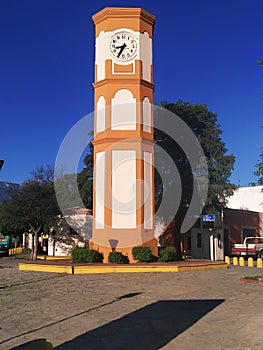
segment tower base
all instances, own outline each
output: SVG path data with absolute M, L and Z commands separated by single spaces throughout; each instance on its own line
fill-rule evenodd
M 98 250 L 99 252 L 103 254 L 104 258 L 103 262 L 108 264 L 108 256 L 110 252 L 115 251 L 121 252 L 122 254 L 127 256 L 129 260 L 129 262 L 133 263 L 137 262 L 137 261 L 133 259 L 132 252 L 133 247 L 118 248 L 118 247 L 114 249 L 108 246 L 105 246 L 99 245 L 91 241 L 89 243 L 89 248 L 92 249 Z M 158 243 L 156 238 L 153 238 L 153 239 L 149 241 L 142 244 L 140 245 L 143 246 L 148 246 L 150 247 L 152 251 L 152 255 L 157 258 L 158 256 Z

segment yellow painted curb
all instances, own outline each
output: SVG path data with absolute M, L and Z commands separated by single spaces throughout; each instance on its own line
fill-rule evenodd
M 105 273 L 103 274 L 110 273 L 128 273 L 149 272 L 178 272 L 178 266 L 171 266 L 167 267 L 159 266 L 144 266 L 111 266 L 104 266 L 106 267 L 100 266 L 101 267 L 95 266 L 74 266 L 74 274 L 88 274 Z
M 119 273 L 139 273 L 172 272 L 179 272 L 196 270 L 213 269 L 227 268 L 228 264 L 223 262 L 221 263 L 210 264 L 183 266 L 184 265 L 178 266 L 169 265 L 165 266 L 126 266 L 102 266 L 70 265 L 54 265 L 31 263 L 19 263 L 19 270 L 27 271 L 44 272 L 58 273 L 75 274 L 96 274 Z
M 228 264 L 224 262 L 222 263 L 213 264 L 201 265 L 183 266 L 178 266 L 178 272 L 181 272 L 195 270 L 212 269 L 218 269 L 227 268 L 228 266 Z
M 72 267 L 70 264 L 69 266 L 63 265 L 51 265 L 45 264 L 23 263 L 19 263 L 19 270 L 24 271 L 44 272 L 59 273 L 72 274 Z
M 39 255 L 36 257 L 40 260 L 51 260 L 49 261 L 58 260 L 70 260 L 70 256 L 51 256 Z
M 151 273 L 158 272 L 179 272 L 195 270 L 212 269 L 227 268 L 229 264 L 223 263 L 218 263 L 216 264 L 199 265 L 185 266 L 129 266 L 104 266 L 106 267 L 100 266 L 101 267 L 93 266 L 74 266 L 74 274 L 82 274 L 103 273 L 126 273 L 153 272 Z

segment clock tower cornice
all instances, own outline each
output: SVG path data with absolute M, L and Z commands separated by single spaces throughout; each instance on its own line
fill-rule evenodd
M 112 79 L 104 79 L 97 82 L 95 82 L 92 84 L 94 89 L 101 87 L 105 85 L 111 84 L 115 84 L 119 85 L 120 83 L 125 84 L 139 84 L 146 87 L 150 88 L 154 90 L 154 84 L 148 81 L 141 79 L 130 79 L 121 78 L 123 79 L 118 78 L 114 79 L 110 78 Z
M 111 146 L 115 143 L 119 143 L 120 147 L 123 147 L 123 144 L 127 144 L 126 145 L 130 143 L 133 144 L 139 144 L 137 145 L 143 144 L 152 146 L 153 145 L 156 143 L 155 141 L 149 138 L 149 139 L 144 138 L 146 137 L 139 137 L 128 139 L 126 137 L 124 138 L 121 137 L 117 138 L 116 137 L 112 138 L 111 137 L 107 138 L 104 137 L 103 139 L 97 138 L 98 139 L 93 139 L 92 142 L 93 146 L 102 144 L 103 145 L 107 145 L 107 144 Z M 120 142 L 122 141 L 123 143 Z
M 128 28 L 143 33 L 146 29 L 150 37 L 154 36 L 153 35 L 153 30 L 155 21 L 155 17 L 147 11 L 141 8 L 121 8 L 107 7 L 96 14 L 92 17 L 95 27 L 96 36 L 98 36 L 101 30 L 106 31 L 113 31 L 120 28 L 122 23 L 124 28 Z M 146 26 L 143 26 L 142 23 L 145 23 Z

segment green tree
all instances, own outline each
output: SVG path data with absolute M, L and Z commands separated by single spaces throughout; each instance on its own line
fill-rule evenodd
M 9 200 L 3 202 L 0 208 L 0 223 L 7 229 L 22 232 L 26 230 L 31 230 L 34 235 L 34 250 L 33 259 L 37 260 L 37 249 L 38 235 L 41 230 L 48 230 L 51 226 L 55 224 L 57 216 L 60 212 L 58 207 L 54 189 L 53 178 L 53 171 L 51 167 L 46 167 L 41 166 L 40 168 L 32 172 L 32 179 L 25 181 L 17 190 L 13 191 Z
M 157 118 L 162 118 L 161 114 L 167 109 L 176 114 L 190 127 L 196 136 L 202 147 L 207 160 L 209 172 L 209 188 L 208 195 L 204 210 L 204 213 L 213 213 L 217 214 L 218 226 L 220 221 L 220 214 L 222 210 L 222 204 L 219 200 L 232 194 L 236 186 L 230 183 L 229 178 L 233 169 L 234 157 L 232 154 L 227 154 L 227 149 L 221 137 L 222 131 L 217 121 L 217 115 L 209 110 L 205 104 L 192 104 L 180 100 L 175 103 L 161 102 L 161 108 L 157 113 Z M 180 252 L 180 229 L 192 196 L 193 188 L 193 176 L 189 162 L 184 152 L 177 143 L 159 130 L 155 130 L 155 142 L 170 155 L 180 174 L 182 182 L 182 196 L 180 206 L 175 218 L 174 235 L 175 246 L 178 252 Z M 78 176 L 78 183 L 82 199 L 88 208 L 92 208 L 93 167 L 93 147 L 90 143 L 90 151 L 84 161 L 85 167 Z M 165 161 L 162 168 L 158 169 L 161 173 L 155 170 L 155 207 L 158 208 L 164 195 L 174 186 L 174 173 L 167 168 Z M 161 179 L 165 179 L 165 187 Z
M 193 104 L 179 100 L 175 103 L 162 102 L 161 106 L 179 116 L 191 129 L 194 133 L 202 147 L 205 155 L 208 167 L 209 187 L 208 194 L 203 213 L 215 213 L 219 222 L 223 204 L 219 200 L 232 194 L 236 186 L 230 183 L 229 178 L 233 169 L 234 157 L 232 154 L 227 154 L 227 149 L 221 137 L 222 131 L 218 123 L 216 114 L 208 110 L 207 106 L 203 104 Z M 170 156 L 178 169 L 181 179 L 182 193 L 180 205 L 174 221 L 174 236 L 175 248 L 180 252 L 180 229 L 193 194 L 193 176 L 187 156 L 178 144 L 168 136 L 159 131 L 155 131 L 155 140 Z M 155 182 L 156 203 L 157 207 L 165 190 L 160 182 L 160 176 L 157 174 Z M 169 188 L 174 185 L 172 180 L 168 184 Z M 164 169 L 165 176 L 167 176 L 168 170 Z
M 78 175 L 78 184 L 80 195 L 82 199 L 83 202 L 88 209 L 92 209 L 93 203 L 93 146 L 91 142 L 89 145 L 89 152 L 84 159 L 84 165 L 85 165 L 81 172 Z
M 256 165 L 256 170 L 252 174 L 259 178 L 258 179 L 256 183 L 254 182 L 249 184 L 253 186 L 258 185 L 263 185 L 263 145 L 260 150 L 259 158 L 259 162 Z M 263 60 L 259 60 L 256 62 L 262 66 L 263 66 Z
M 253 185 L 263 185 L 263 147 L 262 145 L 259 157 L 259 161 L 256 165 L 256 170 L 252 173 L 258 178 L 257 182 L 252 184 Z

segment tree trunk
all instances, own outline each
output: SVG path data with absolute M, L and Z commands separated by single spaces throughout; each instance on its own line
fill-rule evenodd
M 182 221 L 180 215 L 178 215 L 175 220 L 174 233 L 174 246 L 176 250 L 177 254 L 177 256 L 178 260 L 182 260 L 182 252 L 183 254 L 181 247 L 181 243 L 182 239 L 181 230 Z
M 36 232 L 34 229 L 33 233 L 34 231 L 34 238 L 33 253 L 33 260 L 37 260 L 37 253 L 38 237 L 38 229 Z

